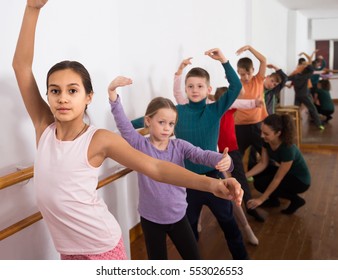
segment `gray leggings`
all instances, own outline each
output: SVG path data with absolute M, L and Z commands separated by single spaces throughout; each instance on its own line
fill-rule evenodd
M 310 95 L 309 94 L 305 96 L 296 96 L 295 99 L 295 105 L 299 106 L 302 104 L 304 104 L 307 108 L 311 117 L 313 120 L 316 126 L 318 127 L 323 124 L 322 123 L 319 116 L 318 112 L 314 104 L 311 99 Z

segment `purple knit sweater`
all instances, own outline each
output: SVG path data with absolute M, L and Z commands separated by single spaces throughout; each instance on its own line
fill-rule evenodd
M 192 162 L 214 167 L 222 158 L 222 154 L 211 151 L 206 151 L 194 146 L 188 142 L 180 139 L 170 139 L 168 146 L 166 150 L 159 150 L 154 147 L 148 138 L 141 135 L 134 129 L 131 123 L 125 114 L 119 98 L 114 102 L 110 101 L 111 111 L 115 119 L 116 124 L 123 138 L 132 146 L 138 150 L 152 157 L 163 160 L 169 161 L 178 165 L 184 166 L 184 160 L 188 159 Z M 144 175 L 138 172 L 139 196 L 139 204 L 138 209 L 141 216 L 150 221 L 161 224 L 172 224 L 182 219 L 186 212 L 187 203 L 186 200 L 186 189 L 181 187 L 176 186 L 155 181 Z M 234 167 L 232 165 L 230 169 Z

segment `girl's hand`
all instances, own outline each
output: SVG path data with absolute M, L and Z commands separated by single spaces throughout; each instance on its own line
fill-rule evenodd
M 119 86 L 120 87 L 132 84 L 132 80 L 129 78 L 121 76 L 118 76 L 109 84 L 108 89 L 109 98 L 111 101 L 115 101 L 117 99 L 117 95 L 116 90 Z
M 33 8 L 40 9 L 49 1 L 47 0 L 27 0 L 27 6 Z
M 247 203 L 247 207 L 250 209 L 254 209 L 262 204 L 265 201 L 260 197 L 255 199 L 250 199 Z
M 223 153 L 223 157 L 221 161 L 219 161 L 215 167 L 215 168 L 221 172 L 225 172 L 229 170 L 232 161 L 230 156 L 228 154 L 228 148 L 225 148 L 224 152 Z
M 217 189 L 213 192 L 214 195 L 224 199 L 230 200 L 235 202 L 237 206 L 238 205 L 241 205 L 243 196 L 243 191 L 239 182 L 234 178 L 226 178 L 228 179 L 218 180 L 219 182 Z
M 191 61 L 191 59 L 194 57 L 191 57 L 184 59 L 181 63 L 179 68 L 182 70 L 187 66 L 192 64 Z

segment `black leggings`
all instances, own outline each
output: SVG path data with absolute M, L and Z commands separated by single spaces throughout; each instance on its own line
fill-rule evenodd
M 177 249 L 183 259 L 188 260 L 197 260 L 201 259 L 200 256 L 197 243 L 190 225 L 186 215 L 182 219 L 174 224 L 160 224 L 152 222 L 142 217 L 141 218 L 141 224 L 144 235 L 147 251 L 148 259 L 153 260 L 164 260 L 168 259 L 167 250 L 167 244 L 166 239 L 168 235 Z
M 296 194 L 305 192 L 309 187 L 309 185 L 307 185 L 302 182 L 296 177 L 288 173 L 284 177 L 279 185 L 275 190 L 270 196 L 270 198 L 275 198 L 280 197 L 285 198 L 291 200 L 298 196 Z M 278 169 L 279 168 L 270 164 L 264 171 L 259 174 L 254 176 L 254 186 L 260 193 L 264 193 L 273 179 Z

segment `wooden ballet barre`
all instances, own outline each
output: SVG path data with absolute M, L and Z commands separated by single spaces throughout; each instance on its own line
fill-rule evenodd
M 0 241 L 16 233 L 29 226 L 42 219 L 42 216 L 40 212 L 38 212 L 34 214 L 0 231 Z M 125 168 L 99 181 L 97 188 L 98 189 L 124 176 L 133 171 L 134 170 L 128 169 L 130 168 Z
M 125 168 L 121 170 L 99 181 L 97 188 L 98 189 L 99 189 L 108 184 L 128 174 L 133 171 L 133 170 L 129 168 Z
M 0 177 L 0 190 L 10 186 L 32 178 L 34 173 L 34 171 L 33 166 L 26 168 L 12 173 L 4 176 Z
M 42 219 L 42 216 L 40 212 L 38 212 L 8 227 L 3 230 L 0 231 L 0 241 L 16 233 Z

